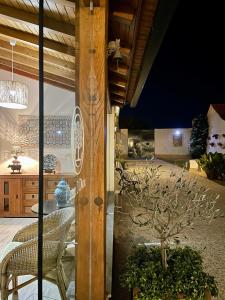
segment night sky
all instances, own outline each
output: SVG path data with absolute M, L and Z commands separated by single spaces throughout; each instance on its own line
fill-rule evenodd
M 136 108 L 131 108 L 127 105 L 121 110 L 120 117 L 120 128 L 127 128 L 145 129 L 152 128 L 174 128 L 191 127 L 191 119 L 201 113 L 207 113 L 208 108 L 210 103 L 225 103 L 225 47 L 221 44 L 225 44 L 225 19 L 223 15 L 223 0 L 206 1 L 204 0 L 180 0 L 179 4 L 164 39 Z

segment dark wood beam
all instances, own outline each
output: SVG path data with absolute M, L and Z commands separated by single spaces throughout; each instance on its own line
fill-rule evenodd
M 118 1 L 115 6 L 112 5 L 112 7 L 110 15 L 110 20 L 112 21 L 116 21 L 125 24 L 129 25 L 133 22 L 134 18 L 134 11 L 132 7 L 132 5 L 123 4 L 119 4 Z
M 6 35 L 4 36 L 15 38 L 13 39 L 19 40 L 38 46 L 39 41 L 38 40 L 38 36 L 25 32 L 14 29 L 6 26 L 0 25 L 0 35 Z M 58 42 L 44 38 L 44 48 L 48 49 L 65 54 L 75 57 L 75 50 L 74 48 Z
M 126 86 L 127 82 L 117 78 L 113 78 L 115 79 L 110 79 L 109 84 L 110 86 L 115 87 L 122 90 L 126 90 Z
M 122 64 L 119 64 L 117 68 L 117 65 L 114 63 L 110 63 L 109 66 L 109 72 L 113 73 L 119 76 L 126 77 L 128 76 L 128 70 L 129 70 L 127 66 Z
M 126 92 L 125 91 L 121 91 L 121 90 L 115 88 L 111 88 L 110 91 L 110 93 L 117 96 L 118 97 L 120 97 L 124 99 L 125 101 Z
M 15 21 L 20 23 L 31 24 L 37 27 L 39 25 L 38 14 L 31 13 L 20 9 L 5 5 L 1 4 L 0 5 L 0 16 L 5 17 L 8 19 Z M 56 33 L 61 33 L 65 35 L 73 36 L 74 38 L 75 34 L 75 30 L 74 25 L 60 21 L 58 21 L 54 19 L 47 16 L 45 16 L 44 19 L 44 27 L 49 30 L 53 31 Z

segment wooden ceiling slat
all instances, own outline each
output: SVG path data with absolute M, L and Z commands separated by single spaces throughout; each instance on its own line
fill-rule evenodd
M 66 61 L 65 59 L 61 59 L 51 55 L 44 53 L 44 63 L 49 63 L 53 65 L 56 65 L 63 68 L 68 69 L 75 70 L 75 64 L 74 62 Z M 17 44 L 16 45 L 14 48 L 14 53 L 17 53 L 21 55 L 30 57 L 33 59 L 39 60 L 39 55 L 38 50 L 34 50 L 26 47 L 21 46 Z M 0 41 L 0 49 L 4 49 L 8 51 L 9 52 L 11 52 L 11 46 L 8 42 L 1 40 Z
M 31 44 L 38 45 L 39 41 L 38 40 L 38 36 L 28 33 L 17 30 L 1 25 L 0 26 L 0 34 L 14 38 L 18 40 L 24 41 Z M 52 50 L 73 56 L 75 55 L 75 49 L 64 44 L 59 43 L 48 39 L 44 39 L 44 47 Z
M 49 64 L 46 61 L 44 64 L 44 70 L 49 73 L 57 75 L 62 77 L 65 78 L 73 80 L 74 77 L 75 79 L 75 71 L 61 68 L 55 65 Z M 22 56 L 21 54 L 15 53 L 14 54 L 14 62 L 24 66 L 33 67 L 31 68 L 38 69 L 39 67 L 39 65 L 38 60 L 35 60 L 29 57 Z M 11 59 L 11 53 L 4 49 L 0 49 L 0 57 L 5 59 L 9 61 L 10 63 Z
M 75 0 L 47 0 L 47 2 L 52 2 L 58 5 L 70 7 L 75 9 Z
M 114 64 L 111 63 L 109 66 L 109 72 L 111 72 L 115 74 L 120 76 L 127 77 L 128 75 L 128 67 L 124 65 L 119 65 L 118 67 Z
M 23 10 L 19 10 L 15 8 L 1 4 L 0 5 L 0 15 L 7 18 L 21 22 L 30 24 L 38 26 L 38 14 L 34 14 L 27 12 Z M 53 19 L 46 16 L 45 15 L 44 22 L 44 27 L 48 29 L 58 33 L 59 32 L 70 36 L 74 36 L 75 34 L 75 30 L 74 26 L 68 23 L 58 21 Z
M 119 79 L 110 79 L 109 83 L 111 87 L 112 86 L 117 87 L 119 89 L 126 90 L 126 81 L 123 81 Z
M 47 82 L 51 83 L 53 85 L 62 87 L 69 90 L 73 90 L 74 92 L 75 86 L 75 81 L 57 76 L 58 75 L 50 74 L 44 71 L 44 81 Z M 26 77 L 33 78 L 38 80 L 38 69 L 36 69 L 16 63 L 14 65 L 14 73 L 16 73 Z M 0 69 L 5 69 L 3 70 L 11 71 L 11 62 L 6 60 L 2 58 L 0 58 Z

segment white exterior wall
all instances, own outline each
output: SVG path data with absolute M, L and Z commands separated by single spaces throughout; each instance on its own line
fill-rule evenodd
M 155 129 L 154 133 L 155 139 L 155 155 L 158 156 L 162 155 L 167 156 L 188 156 L 189 154 L 189 149 L 191 132 L 191 128 L 186 128 L 184 129 L 179 129 L 182 135 L 182 146 L 174 146 L 173 143 L 173 136 L 174 132 L 178 129 Z
M 28 96 L 29 101 L 27 109 L 21 110 L 8 109 L 0 107 L 0 162 L 1 160 L 0 169 L 0 173 L 8 173 L 9 169 L 5 165 L 4 161 L 11 159 L 11 146 L 5 139 L 8 130 L 10 129 L 17 128 L 18 115 L 29 115 L 38 116 L 39 112 L 39 84 L 37 80 L 26 78 L 20 75 L 14 74 L 14 79 L 26 83 L 28 87 Z M 44 84 L 44 114 L 50 116 L 50 115 L 55 116 L 72 116 L 74 105 L 75 107 L 75 93 L 70 91 L 47 84 Z M 72 156 L 71 149 L 65 148 L 45 148 L 44 150 L 45 154 L 52 153 L 57 156 L 57 166 L 56 171 L 60 173 L 69 173 L 73 172 Z M 0 80 L 10 80 L 11 73 L 6 71 L 0 71 Z M 24 174 L 32 172 L 33 173 L 38 172 L 38 166 L 36 163 L 34 168 L 29 168 L 28 166 L 22 170 Z M 30 155 L 33 159 L 38 160 L 38 148 L 30 149 Z
M 222 134 L 225 134 L 225 120 L 223 120 L 220 116 L 214 109 L 212 106 L 211 104 L 208 113 L 209 132 L 208 136 L 212 138 L 208 141 L 207 152 L 216 152 L 225 153 L 225 149 L 224 150 L 221 146 L 217 145 L 218 143 L 222 143 L 224 146 L 225 147 L 225 137 L 222 136 Z M 219 135 L 218 139 L 213 138 L 213 137 L 211 136 L 215 134 L 217 134 Z M 213 147 L 208 144 L 212 142 L 216 144 L 213 146 Z

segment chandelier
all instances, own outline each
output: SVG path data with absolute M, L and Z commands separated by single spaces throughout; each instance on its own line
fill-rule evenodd
M 23 109 L 27 108 L 28 104 L 28 89 L 26 85 L 20 82 L 16 81 L 14 81 L 13 62 L 13 48 L 16 44 L 16 41 L 10 41 L 10 45 L 12 46 L 12 77 L 11 81 L 9 80 L 0 80 L 0 106 L 2 107 L 14 109 Z

